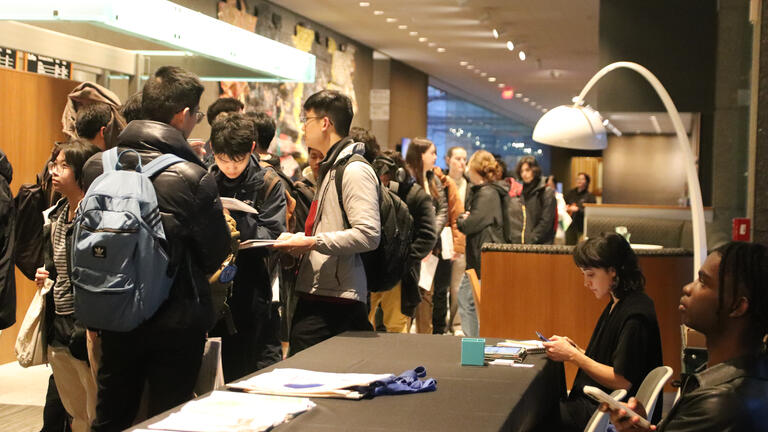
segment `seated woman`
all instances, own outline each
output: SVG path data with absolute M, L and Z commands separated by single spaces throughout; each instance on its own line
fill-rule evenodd
M 545 343 L 546 353 L 551 360 L 572 363 L 579 368 L 569 396 L 560 403 L 561 430 L 583 430 L 597 407 L 597 403 L 583 393 L 583 386 L 588 385 L 597 387 L 608 393 L 617 389 L 626 389 L 629 396 L 634 396 L 646 375 L 653 369 L 662 365 L 662 356 L 660 334 L 653 302 L 644 292 L 645 279 L 638 265 L 636 255 L 623 237 L 615 233 L 603 233 L 577 245 L 574 251 L 574 262 L 584 273 L 584 284 L 599 300 L 608 296 L 608 303 L 599 318 L 586 350 L 582 349 L 568 337 L 554 335 Z

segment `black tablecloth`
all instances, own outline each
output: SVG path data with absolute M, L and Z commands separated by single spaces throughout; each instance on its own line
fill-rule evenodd
M 298 368 L 327 372 L 384 373 L 398 374 L 421 365 L 426 368 L 427 376 L 437 379 L 437 392 L 378 397 L 359 401 L 315 398 L 316 407 L 291 421 L 276 428 L 275 432 L 294 431 L 504 431 L 555 430 L 548 422 L 557 420 L 557 402 L 565 393 L 563 364 L 548 361 L 544 355 L 528 355 L 524 362 L 535 364 L 530 368 L 499 366 L 472 367 L 460 365 L 461 349 L 461 338 L 444 335 L 393 334 L 365 332 L 348 332 L 328 340 L 260 372 L 266 372 L 276 368 Z M 144 427 L 167 415 L 166 413 L 139 425 Z M 486 344 L 496 343 L 497 339 L 487 339 Z

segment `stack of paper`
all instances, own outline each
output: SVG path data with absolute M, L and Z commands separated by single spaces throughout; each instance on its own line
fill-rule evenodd
M 365 394 L 365 390 L 359 388 L 367 386 L 374 382 L 392 377 L 392 374 L 329 373 L 285 368 L 254 376 L 248 379 L 228 384 L 229 388 L 238 389 L 248 392 L 274 395 L 291 396 L 318 397 L 361 399 Z
M 546 352 L 541 340 L 506 340 L 498 343 L 497 346 L 510 347 L 516 347 L 525 348 L 528 354 L 538 354 Z
M 264 431 L 290 420 L 295 416 L 314 407 L 314 403 L 306 398 L 297 398 L 261 395 L 222 391 L 214 391 L 207 397 L 187 403 L 179 411 L 160 421 L 149 426 L 153 430 L 164 430 L 198 432 L 253 432 Z

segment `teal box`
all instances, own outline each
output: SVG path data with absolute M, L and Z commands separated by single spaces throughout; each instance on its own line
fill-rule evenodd
M 461 365 L 484 366 L 484 355 L 485 339 L 481 338 L 462 338 Z

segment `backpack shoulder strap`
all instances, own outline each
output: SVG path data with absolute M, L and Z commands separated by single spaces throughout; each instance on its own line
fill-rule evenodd
M 184 162 L 183 159 L 173 154 L 163 154 L 142 167 L 141 174 L 147 177 L 152 177 L 162 171 L 168 167 L 177 163 Z
M 341 161 L 339 163 L 334 169 L 335 174 L 334 177 L 338 200 L 341 211 L 344 224 L 347 228 L 351 226 L 348 220 L 346 212 L 343 204 L 342 187 L 343 173 L 349 163 L 355 161 L 360 161 L 368 164 L 368 161 L 361 155 L 354 153 L 352 155 L 348 156 Z
M 114 171 L 118 160 L 117 146 L 107 150 L 102 153 L 102 162 L 103 170 L 106 174 L 106 172 Z

